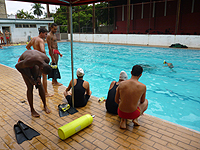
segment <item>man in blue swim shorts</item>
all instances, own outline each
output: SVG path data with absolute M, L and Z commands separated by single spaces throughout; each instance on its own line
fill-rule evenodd
M 134 124 L 135 125 L 139 125 L 137 118 L 144 113 L 148 106 L 148 102 L 146 98 L 145 100 L 146 92 L 146 86 L 140 82 L 138 81 L 142 74 L 143 70 L 143 68 L 139 65 L 134 65 L 131 72 L 132 76 L 131 79 L 121 82 L 117 89 L 115 98 L 115 102 L 118 104 L 119 104 L 118 110 L 118 114 L 121 119 L 120 124 L 120 128 L 125 129 L 126 127 L 126 120 L 131 118 Z

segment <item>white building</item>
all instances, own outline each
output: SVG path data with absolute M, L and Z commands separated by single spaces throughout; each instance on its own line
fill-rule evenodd
M 4 41 L 6 41 L 5 34 L 5 32 L 6 30 L 11 33 L 11 43 L 15 43 L 26 42 L 30 40 L 30 37 L 34 37 L 39 35 L 39 28 L 46 28 L 48 31 L 48 24 L 54 22 L 53 18 L 43 19 L 16 19 L 4 18 L 0 18 L 0 32 L 1 30 L 4 34 Z

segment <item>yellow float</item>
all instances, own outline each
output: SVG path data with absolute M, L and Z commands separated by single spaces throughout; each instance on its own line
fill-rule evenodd
M 89 115 L 91 114 L 87 114 L 83 116 L 63 126 L 59 128 L 58 129 L 58 134 L 61 139 L 64 140 L 76 133 L 88 126 L 93 122 L 93 116 Z

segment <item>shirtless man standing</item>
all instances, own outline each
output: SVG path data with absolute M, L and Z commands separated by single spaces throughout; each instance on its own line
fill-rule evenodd
M 131 72 L 132 76 L 131 79 L 121 82 L 117 89 L 115 98 L 115 102 L 118 104 L 119 104 L 118 110 L 118 114 L 121 119 L 120 126 L 120 128 L 125 129 L 126 127 L 126 120 L 128 119 L 132 119 L 134 124 L 135 125 L 139 125 L 137 118 L 144 113 L 148 106 L 148 102 L 146 98 L 145 100 L 146 90 L 146 86 L 140 82 L 138 81 L 142 74 L 143 70 L 143 69 L 141 66 L 137 65 L 134 66 L 133 67 Z
M 45 28 L 41 28 L 39 31 L 39 36 L 37 37 L 32 38 L 31 41 L 27 44 L 26 48 L 29 50 L 31 50 L 31 46 L 33 46 L 34 49 L 39 51 L 45 54 L 46 54 L 44 41 L 43 38 L 44 40 L 47 36 L 47 30 Z M 46 97 L 49 97 L 54 95 L 48 93 L 47 88 L 47 76 L 46 74 L 42 74 L 43 80 L 43 86 L 45 91 Z
M 47 42 L 49 50 L 49 53 L 51 57 L 52 61 L 52 63 L 55 63 L 53 64 L 58 65 L 58 61 L 59 57 L 58 55 L 60 55 L 61 58 L 62 56 L 62 55 L 58 50 L 57 42 L 57 38 L 55 34 L 57 30 L 57 25 L 56 23 L 52 23 L 51 26 L 51 31 L 48 33 L 47 38 Z M 57 85 L 59 86 L 63 84 L 57 82 L 57 79 L 52 79 L 52 83 L 53 85 Z
M 3 41 L 4 44 L 5 43 L 4 40 L 4 32 L 3 34 L 0 30 L 0 35 L 1 45 Z
M 48 64 L 50 60 L 49 59 L 44 53 L 40 52 L 37 50 L 28 50 L 24 52 L 20 57 L 17 64 L 15 66 L 17 70 L 21 73 L 24 80 L 26 84 L 27 88 L 27 97 L 30 107 L 31 111 L 31 115 L 34 117 L 38 117 L 40 116 L 35 110 L 33 106 L 33 86 L 35 85 L 36 88 L 38 88 L 39 94 L 42 100 L 44 106 L 44 110 L 47 114 L 51 112 L 49 108 L 47 107 L 46 102 L 45 92 L 41 82 L 41 73 L 46 74 L 50 73 L 51 72 L 51 68 Z
M 10 39 L 11 33 L 6 30 L 5 34 L 6 38 L 6 42 L 8 46 L 8 42 L 10 45 Z

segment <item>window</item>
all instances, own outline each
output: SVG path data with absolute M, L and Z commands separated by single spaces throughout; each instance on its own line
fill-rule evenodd
M 22 28 L 22 24 L 15 24 L 15 27 L 18 28 Z
M 36 24 L 30 24 L 30 28 L 36 28 Z
M 29 24 L 23 24 L 23 28 L 29 28 Z
M 36 28 L 36 24 L 15 24 L 15 27 L 18 28 Z

